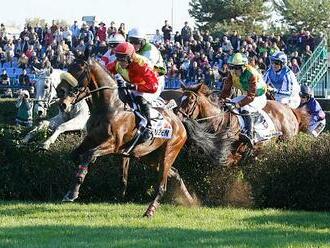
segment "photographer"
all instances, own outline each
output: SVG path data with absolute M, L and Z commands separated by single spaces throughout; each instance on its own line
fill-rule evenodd
M 20 90 L 19 95 L 16 101 L 16 108 L 18 109 L 16 117 L 16 125 L 20 125 L 30 127 L 32 126 L 32 117 L 33 103 L 31 99 L 30 100 L 29 92 L 26 90 Z

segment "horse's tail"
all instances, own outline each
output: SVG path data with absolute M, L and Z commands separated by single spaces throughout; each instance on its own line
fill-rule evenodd
M 207 155 L 214 156 L 215 154 L 216 148 L 215 143 L 216 139 L 216 135 L 209 132 L 208 131 L 208 126 L 205 125 L 197 122 L 197 121 L 191 119 L 187 119 L 183 121 L 184 126 L 187 131 L 188 137 L 187 143 L 190 148 L 193 147 L 201 150 Z
M 311 116 L 308 112 L 304 107 L 300 107 L 296 109 L 292 109 L 293 112 L 297 119 L 299 126 L 299 131 L 306 132 L 307 132 L 311 118 Z

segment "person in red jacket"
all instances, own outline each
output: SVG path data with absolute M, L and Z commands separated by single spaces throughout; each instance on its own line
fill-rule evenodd
M 153 71 L 152 67 L 147 58 L 137 54 L 134 49 L 133 45 L 127 42 L 119 44 L 115 49 L 116 60 L 106 65 L 108 70 L 115 75 L 121 97 L 123 101 L 129 104 L 140 118 L 139 126 L 139 130 L 142 135 L 141 143 L 153 137 L 151 128 L 150 115 L 151 102 L 157 99 L 161 92 L 161 87 L 159 87 L 157 72 Z M 128 99 L 131 99 L 134 103 L 130 103 Z M 137 103 L 138 107 L 135 107 Z

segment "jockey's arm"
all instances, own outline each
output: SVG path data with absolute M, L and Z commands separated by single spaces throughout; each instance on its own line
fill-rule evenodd
M 113 74 L 116 74 L 117 73 L 116 66 L 116 61 L 112 62 L 111 62 L 107 64 L 106 65 L 107 70 Z
M 242 107 L 246 105 L 247 105 L 253 101 L 256 95 L 257 87 L 257 80 L 258 80 L 256 76 L 252 76 L 250 80 L 249 89 L 246 96 L 243 99 L 237 103 L 240 106 L 238 107 Z
M 288 96 L 292 95 L 293 90 L 293 86 L 294 84 L 298 84 L 296 77 L 292 71 L 289 71 L 284 77 L 282 85 L 282 87 L 279 91 L 278 93 L 282 95 L 286 95 Z
M 149 67 L 145 64 L 145 65 L 140 67 L 139 70 L 142 76 L 143 81 L 138 83 L 135 83 L 138 91 L 146 93 L 154 93 L 157 91 L 159 84 L 158 79 L 158 75 Z
M 221 99 L 225 99 L 229 97 L 231 93 L 231 89 L 233 84 L 232 79 L 231 73 L 225 80 L 224 83 L 223 89 L 220 94 L 219 98 Z

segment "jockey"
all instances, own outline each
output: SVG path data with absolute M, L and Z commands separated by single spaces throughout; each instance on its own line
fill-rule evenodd
M 321 107 L 319 103 L 312 95 L 312 91 L 310 87 L 306 85 L 301 85 L 301 89 L 300 93 L 301 101 L 300 107 L 306 106 L 309 113 L 310 113 L 311 117 L 311 118 L 308 130 L 314 137 L 316 137 L 322 132 L 325 127 L 326 123 L 325 114 Z
M 156 46 L 147 41 L 146 36 L 144 32 L 138 28 L 132 28 L 128 33 L 128 41 L 134 46 L 135 50 L 138 54 L 148 58 L 151 64 L 156 70 L 159 76 L 159 77 L 158 81 L 161 89 L 163 90 L 165 86 L 165 81 L 166 67 L 160 52 L 156 47 Z
M 121 43 L 125 42 L 125 39 L 123 35 L 118 33 L 115 33 L 110 36 L 108 40 L 108 46 L 109 48 L 107 52 L 101 57 L 101 61 L 102 61 L 104 65 L 106 65 L 111 62 L 115 61 L 115 59 L 116 59 L 113 51 L 116 46 Z
M 299 94 L 300 88 L 297 80 L 295 75 L 292 71 L 287 65 L 287 55 L 281 51 L 276 51 L 271 57 L 272 66 L 267 70 L 264 76 L 264 79 L 267 85 L 274 91 L 275 95 L 275 100 L 281 103 L 289 106 L 289 107 L 294 109 L 298 107 L 300 103 L 300 99 Z
M 152 137 L 151 123 L 150 118 L 150 103 L 158 98 L 161 92 L 158 81 L 157 73 L 152 69 L 148 63 L 148 59 L 137 54 L 132 44 L 125 42 L 118 45 L 115 49 L 116 60 L 106 66 L 109 71 L 115 75 L 118 85 L 119 90 L 126 95 L 127 100 L 127 90 L 131 90 L 135 103 L 138 104 L 140 110 L 139 118 L 140 116 L 139 130 L 142 135 L 142 143 Z
M 261 110 L 265 107 L 266 103 L 266 96 L 267 86 L 263 80 L 262 76 L 256 69 L 249 65 L 247 57 L 240 53 L 236 53 L 229 59 L 228 63 L 230 67 L 230 73 L 228 77 L 224 83 L 223 89 L 220 95 L 220 100 L 226 101 L 224 100 L 231 95 L 230 94 L 232 86 L 241 90 L 244 95 L 236 97 L 229 102 L 234 103 L 226 106 L 231 110 L 239 109 L 245 122 L 246 126 L 246 133 L 241 135 L 252 145 L 254 144 L 253 135 L 253 119 L 250 113 L 254 113 L 253 116 L 257 115 L 259 110 Z

